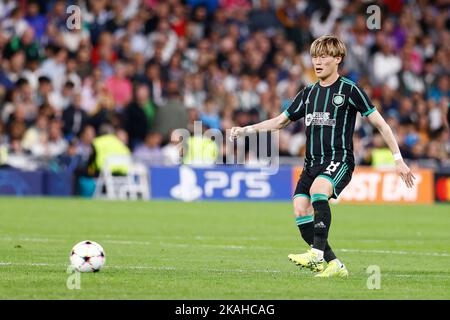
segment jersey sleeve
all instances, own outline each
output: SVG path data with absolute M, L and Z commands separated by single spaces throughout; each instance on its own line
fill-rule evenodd
M 367 116 L 371 114 L 372 112 L 376 111 L 376 107 L 372 104 L 366 93 L 361 88 L 356 85 L 354 85 L 351 90 L 350 98 L 349 101 L 352 106 L 358 111 L 360 112 L 362 116 Z
M 283 113 L 292 121 L 296 121 L 304 117 L 305 115 L 305 109 L 303 97 L 304 96 L 305 88 L 298 93 L 290 105 Z

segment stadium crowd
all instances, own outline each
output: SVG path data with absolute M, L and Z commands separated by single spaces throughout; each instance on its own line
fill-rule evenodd
M 361 1 L 249 0 L 104 0 L 76 1 L 0 0 L 0 165 L 32 170 L 38 167 L 56 165 L 72 169 L 85 165 L 92 153 L 92 143 L 106 125 L 114 128 L 117 136 L 127 146 L 136 158 L 149 164 L 175 164 L 178 160 L 177 140 L 171 139 L 172 129 L 180 128 L 193 129 L 194 121 L 201 120 L 205 128 L 225 131 L 233 126 L 243 126 L 275 116 L 283 111 L 302 87 L 316 81 L 309 56 L 309 45 L 317 36 L 333 33 L 343 38 L 349 52 L 339 72 L 363 87 L 379 111 L 384 115 L 397 137 L 404 157 L 426 166 L 450 165 L 449 121 L 450 19 L 446 1 L 410 0 Z M 373 152 L 384 147 L 380 138 L 366 121 L 358 119 L 354 144 L 356 163 L 374 165 Z M 305 137 L 303 123 L 297 122 L 280 133 L 280 156 L 304 156 Z M 372 2 L 381 8 L 380 29 L 368 30 L 366 8 Z M 75 17 L 65 10 L 72 4 L 78 5 L 81 10 L 81 23 L 79 28 L 67 23 Z

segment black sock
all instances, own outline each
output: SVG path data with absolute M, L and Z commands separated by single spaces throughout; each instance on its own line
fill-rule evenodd
M 332 250 L 327 240 L 326 247 L 324 253 L 324 259 L 327 263 L 337 258 L 336 257 L 336 256 Z
M 326 246 L 328 237 L 328 233 L 330 228 L 331 222 L 331 211 L 329 206 L 328 199 L 324 200 L 321 196 L 320 198 L 312 203 L 315 212 L 314 219 L 314 240 L 313 247 L 318 250 L 325 251 Z
M 314 242 L 314 222 L 312 221 L 310 222 L 298 225 L 299 230 L 302 237 L 307 244 L 312 247 Z M 327 241 L 326 246 L 324 252 L 324 258 L 326 262 L 332 261 L 333 260 L 337 258 L 329 245 Z
M 314 222 L 312 221 L 307 223 L 306 223 L 298 225 L 298 226 L 301 236 L 308 245 L 311 246 L 313 245 L 314 237 Z M 312 216 L 311 219 L 313 219 Z

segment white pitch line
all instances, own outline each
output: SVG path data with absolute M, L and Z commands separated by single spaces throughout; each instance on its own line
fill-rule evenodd
M 2 237 L 1 236 L 0 241 L 17 241 L 36 242 L 45 242 L 56 241 L 60 241 L 55 239 L 41 238 L 32 238 L 24 237 L 18 238 L 6 237 Z
M 103 243 L 119 244 L 124 245 L 140 245 L 151 246 L 157 244 L 162 246 L 177 247 L 185 248 L 192 247 L 218 248 L 221 249 L 245 249 L 245 246 L 231 245 L 225 245 L 203 244 L 197 244 L 193 245 L 187 244 L 168 243 L 160 242 L 158 243 L 156 242 L 140 241 L 128 240 L 104 240 Z M 61 241 L 56 239 L 34 238 L 20 238 L 14 239 L 10 237 L 4 237 L 0 239 L 2 241 L 14 241 L 37 242 L 58 242 Z M 270 247 L 252 247 L 247 248 L 253 248 L 270 249 Z
M 246 248 L 244 246 L 228 245 L 224 245 L 202 244 L 197 244 L 193 245 L 187 244 L 180 244 L 168 243 L 160 242 L 156 244 L 158 244 L 162 246 L 177 247 L 185 248 L 192 247 L 208 247 L 224 249 L 242 249 Z M 116 240 L 105 240 L 104 243 L 120 244 L 127 245 L 155 245 L 155 243 L 153 242 L 140 241 Z
M 178 270 L 181 271 L 192 270 L 184 268 L 179 268 L 172 266 L 116 266 L 105 266 L 104 269 L 134 270 L 153 270 L 170 271 L 174 271 Z M 280 270 L 273 270 L 251 269 L 222 269 L 206 268 L 200 269 L 196 268 L 194 271 L 214 272 L 243 273 L 280 273 Z M 64 264 L 34 263 L 26 263 L 4 262 L 0 262 L 0 266 L 14 266 L 37 267 L 66 267 L 66 265 Z
M 150 242 L 146 241 L 142 241 L 126 240 L 105 240 L 101 242 L 114 244 L 131 245 L 143 245 L 147 246 L 150 245 L 154 245 L 155 243 Z
M 195 271 L 216 272 L 221 272 L 250 273 L 279 273 L 282 271 L 278 270 L 272 270 L 250 269 L 218 269 L 208 268 L 200 269 L 196 268 Z M 172 267 L 168 266 L 170 267 L 161 266 L 163 267 L 147 266 L 105 266 L 105 268 L 120 269 L 139 269 L 164 270 L 168 270 L 172 271 L 179 270 L 181 271 L 186 270 L 191 270 L 191 269 Z
M 254 247 L 249 247 L 233 245 L 223 245 L 203 244 L 193 244 L 195 245 L 187 244 L 182 244 L 164 243 L 160 243 L 162 242 L 158 243 L 162 246 L 177 247 L 184 248 L 188 248 L 193 247 L 193 248 L 197 247 L 210 248 L 229 249 L 239 249 L 237 250 L 245 249 L 249 249 Z M 260 248 L 262 247 L 257 247 Z
M 153 246 L 156 244 L 161 246 L 187 248 L 195 248 L 199 247 L 236 250 L 249 249 L 266 249 L 264 250 L 278 249 L 277 247 L 265 246 L 252 246 L 230 245 L 202 244 L 183 244 L 159 242 L 140 241 L 130 240 L 116 240 L 110 239 L 102 241 L 106 243 L 128 245 L 138 245 Z M 405 251 L 370 249 L 350 249 L 342 248 L 344 249 L 334 249 L 339 252 L 358 253 L 382 254 L 403 255 L 418 255 L 438 257 L 450 257 L 450 253 L 442 252 L 425 252 Z M 58 242 L 64 239 L 32 238 L 25 237 L 16 239 L 9 237 L 1 237 L 0 241 L 16 241 L 39 242 Z
M 39 266 L 37 267 L 46 266 L 57 266 L 57 264 L 39 263 L 22 263 L 4 262 L 0 262 L 0 266 Z
M 429 252 L 424 252 L 402 251 L 397 251 L 370 249 L 365 250 L 357 249 L 336 249 L 335 251 L 345 252 L 360 253 L 365 253 L 382 254 L 386 254 L 407 255 L 416 255 L 433 256 L 446 257 L 450 257 L 450 253 Z
M 104 269 L 132 270 L 146 270 L 169 271 L 191 271 L 191 269 L 181 268 L 170 266 L 113 266 L 105 266 Z M 209 268 L 197 269 L 197 267 L 194 271 L 210 272 L 227 273 L 281 273 L 281 270 L 273 270 L 251 269 L 225 269 Z M 68 266 L 66 264 L 46 263 L 26 263 L 4 262 L 0 262 L 0 267 L 5 266 L 13 266 L 36 267 L 58 267 L 65 268 Z M 403 274 L 387 273 L 382 273 L 383 277 L 415 278 L 421 278 L 425 276 L 422 275 Z M 450 278 L 450 275 L 442 274 L 429 274 L 425 277 L 445 278 Z
M 408 278 L 418 278 L 422 279 L 426 277 L 426 278 L 430 277 L 437 278 L 450 278 L 450 275 L 444 274 L 429 274 L 425 275 L 421 274 L 420 275 L 406 274 L 399 274 L 385 273 L 381 272 L 381 276 L 384 277 L 389 277 Z

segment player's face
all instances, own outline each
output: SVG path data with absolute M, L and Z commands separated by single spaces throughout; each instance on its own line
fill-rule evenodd
M 334 73 L 337 72 L 338 65 L 340 61 L 341 57 L 334 57 L 327 55 L 323 54 L 319 56 L 312 57 L 312 61 L 316 76 L 320 79 L 325 79 L 327 78 Z

